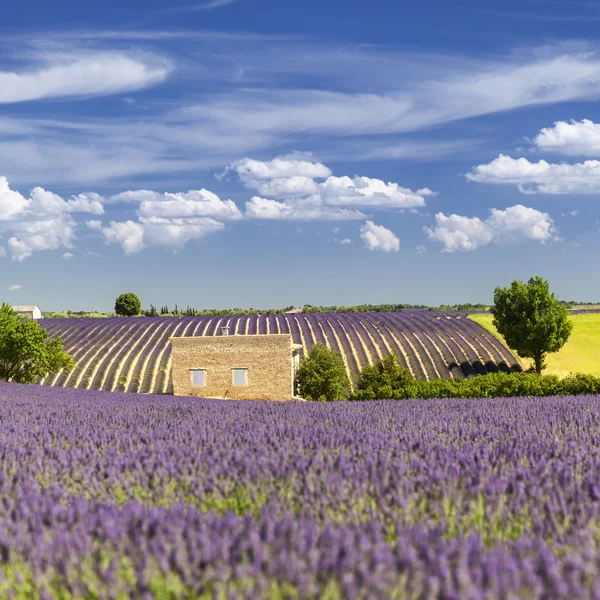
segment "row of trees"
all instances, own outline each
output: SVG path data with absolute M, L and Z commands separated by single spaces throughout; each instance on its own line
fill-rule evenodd
M 126 316 L 130 317 L 142 315 L 146 317 L 171 316 L 225 316 L 269 314 L 281 314 L 295 309 L 294 305 L 285 308 L 261 310 L 252 308 L 246 309 L 239 308 L 227 309 L 197 309 L 188 305 L 186 308 L 179 308 L 177 304 L 172 308 L 165 304 L 159 308 L 152 304 L 149 309 L 142 309 L 142 304 L 138 296 L 131 292 L 120 294 L 115 303 L 115 314 L 119 316 Z M 464 303 L 452 305 L 442 305 L 435 307 L 411 304 L 375 304 L 319 306 L 306 305 L 297 310 L 302 313 L 342 313 L 365 312 L 398 312 L 409 310 L 476 312 L 491 310 L 489 305 L 478 303 Z M 588 303 L 567 302 L 556 300 L 557 304 L 568 308 L 574 306 L 583 305 Z M 77 315 L 93 316 L 101 313 L 75 313 L 67 311 L 67 316 Z

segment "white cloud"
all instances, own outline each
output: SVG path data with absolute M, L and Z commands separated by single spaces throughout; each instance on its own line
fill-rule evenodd
M 319 184 L 312 179 L 302 176 L 293 176 L 285 178 L 277 178 L 266 181 L 257 182 L 255 188 L 261 195 L 279 198 L 292 197 L 300 197 L 318 193 L 319 189 Z
M 600 156 L 600 125 L 588 119 L 584 119 L 580 121 L 573 120 L 569 122 L 559 121 L 555 122 L 553 127 L 542 129 L 533 141 L 538 148 L 545 151 L 554 152 L 570 155 Z
M 11 189 L 5 177 L 0 177 L 0 234 L 9 235 L 8 247 L 14 260 L 22 261 L 38 251 L 55 250 L 62 247 L 70 248 L 75 237 L 76 223 L 72 215 L 74 213 L 83 213 L 102 214 L 104 210 L 98 195 L 81 195 L 65 200 L 59 196 L 40 187 L 33 188 L 28 198 L 16 191 Z
M 525 158 L 514 159 L 503 154 L 489 163 L 476 166 L 466 176 L 468 180 L 480 183 L 516 185 L 523 194 L 583 194 L 598 193 L 600 189 L 600 160 L 590 160 L 580 163 L 571 164 L 563 163 L 558 164 L 545 161 L 531 162 Z
M 112 202 L 139 202 L 138 215 L 145 217 L 191 217 L 200 216 L 213 217 L 228 220 L 242 219 L 242 215 L 235 203 L 230 200 L 222 200 L 215 194 L 205 189 L 191 190 L 185 193 L 159 193 L 147 190 L 130 191 L 121 193 L 111 198 Z
M 2 246 L 0 246 L 0 258 L 2 258 L 6 256 L 6 249 Z
M 368 249 L 373 251 L 396 252 L 400 250 L 400 242 L 393 232 L 383 226 L 375 225 L 372 221 L 368 221 L 361 226 L 361 238 Z
M 144 228 L 144 239 L 151 245 L 175 247 L 182 247 L 188 241 L 202 238 L 211 233 L 221 231 L 225 228 L 224 224 L 212 218 L 182 218 L 168 219 L 156 217 L 139 218 Z
M 349 238 L 345 238 L 339 241 L 340 246 L 341 245 L 348 245 L 352 243 L 352 240 Z
M 8 286 L 8 291 L 17 291 L 21 289 L 23 287 L 19 284 L 13 284 Z
M 90 52 L 78 55 L 70 53 L 44 55 L 42 63 L 37 68 L 21 72 L 7 71 L 0 71 L 0 104 L 20 102 L 45 98 L 79 96 L 106 95 L 139 89 L 164 80 L 170 71 L 170 66 L 166 60 L 149 55 L 132 55 L 116 52 Z
M 278 157 L 270 161 L 262 161 L 246 158 L 232 163 L 225 171 L 235 171 L 240 178 L 249 188 L 254 189 L 262 193 L 260 186 L 265 182 L 270 182 L 274 180 L 300 178 L 311 180 L 325 178 L 331 175 L 331 170 L 321 163 L 290 157 Z
M 116 243 L 121 245 L 125 254 L 129 255 L 137 253 L 143 248 L 144 227 L 139 223 L 129 220 L 124 222 L 119 222 L 111 221 L 109 227 L 103 227 L 101 221 L 87 221 L 87 225 L 92 229 L 101 231 L 105 238 L 107 244 Z
M 102 229 L 102 222 L 99 220 L 87 220 L 86 223 L 87 227 L 91 229 L 101 231 Z
M 81 193 L 76 196 L 74 196 L 67 202 L 68 212 L 79 212 L 99 215 L 104 214 L 103 197 L 95 193 Z
M 367 177 L 338 177 L 330 176 L 320 187 L 322 196 L 327 204 L 346 206 L 369 206 L 381 208 L 403 208 L 421 206 L 425 205 L 424 196 L 434 195 L 429 189 L 425 188 L 416 193 L 395 183 L 386 183 L 381 180 Z
M 0 221 L 9 220 L 24 213 L 31 204 L 19 193 L 10 189 L 8 181 L 6 177 L 0 176 Z
M 393 183 L 367 177 L 355 176 L 354 178 L 333 176 L 330 169 L 321 163 L 290 157 L 282 157 L 266 162 L 246 158 L 230 165 L 226 171 L 235 171 L 246 186 L 259 192 L 251 201 L 246 203 L 246 216 L 250 218 L 285 219 L 348 219 L 365 217 L 361 212 L 349 209 L 356 207 L 385 208 L 405 208 L 425 206 L 425 196 L 435 195 L 429 188 L 423 188 L 416 192 Z M 340 210 L 332 209 L 339 206 Z
M 72 252 L 67 252 L 62 255 L 62 257 L 63 259 L 68 260 L 74 257 L 74 254 L 70 253 Z
M 362 219 L 366 216 L 359 211 L 350 209 L 330 207 L 312 204 L 309 202 L 293 202 L 289 201 L 281 202 L 255 196 L 248 202 L 246 202 L 246 208 L 245 217 L 253 219 L 282 220 L 347 220 Z
M 61 248 L 71 248 L 75 234 L 76 224 L 69 216 L 64 218 L 48 219 L 37 221 L 23 222 L 16 224 L 13 236 L 8 239 L 8 246 L 13 260 L 22 261 L 29 257 L 35 252 L 54 250 Z
M 477 217 L 467 217 L 454 214 L 447 216 L 442 213 L 436 214 L 436 227 L 425 227 L 424 229 L 430 239 L 443 243 L 443 252 L 470 251 L 488 245 L 493 242 L 499 244 L 515 244 L 525 240 L 535 240 L 543 243 L 557 239 L 557 233 L 552 220 L 548 214 L 520 205 L 515 205 L 504 210 L 492 209 L 490 217 L 484 220 Z
M 141 216 L 138 222 L 132 221 L 119 222 L 111 221 L 109 226 L 105 227 L 97 221 L 88 221 L 87 225 L 92 229 L 98 230 L 104 235 L 106 244 L 119 243 L 127 255 L 136 254 L 146 247 L 155 246 L 181 248 L 188 241 L 201 238 L 210 233 L 223 230 L 224 224 L 211 218 L 162 218 L 153 216 L 146 218 Z
M 427 249 L 426 246 L 422 245 L 417 245 L 415 249 L 417 255 L 418 254 L 425 254 L 427 253 Z

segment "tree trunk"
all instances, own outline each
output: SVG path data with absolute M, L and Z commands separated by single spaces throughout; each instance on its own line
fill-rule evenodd
M 533 356 L 534 360 L 535 370 L 537 374 L 538 375 L 542 375 L 542 370 L 544 366 L 544 353 L 540 353 Z

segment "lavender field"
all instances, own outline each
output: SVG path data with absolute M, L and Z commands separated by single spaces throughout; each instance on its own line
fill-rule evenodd
M 326 404 L 216 401 L 0 384 L 0 598 L 445 598 L 449 599 L 542 598 L 598 598 L 600 590 L 600 397 L 586 397 L 461 401 L 457 400 Z
M 416 311 L 399 313 L 293 314 L 216 317 L 161 317 L 132 319 L 127 317 L 105 318 L 47 318 L 39 321 L 52 337 L 61 337 L 68 353 L 75 358 L 77 365 L 72 371 L 52 373 L 38 383 L 42 385 L 96 390 L 153 393 L 172 393 L 172 366 L 170 337 L 222 335 L 222 328 L 226 327 L 232 335 L 291 334 L 294 343 L 301 345 L 306 355 L 315 343 L 322 343 L 338 352 L 344 362 L 349 378 L 354 380 L 364 367 L 392 353 L 396 355 L 400 364 L 420 380 L 459 378 L 500 371 L 521 370 L 518 361 L 511 351 L 495 336 L 463 314 Z

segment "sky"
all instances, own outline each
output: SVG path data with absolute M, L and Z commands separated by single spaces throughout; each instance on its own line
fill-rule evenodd
M 0 8 L 0 300 L 15 304 L 37 304 L 44 310 L 112 310 L 117 295 L 132 290 L 145 305 L 216 308 L 384 303 L 445 304 L 492 301 L 494 287 L 541 274 L 563 300 L 600 301 L 600 46 L 597 41 L 600 0 L 422 0 L 408 3 L 395 0 L 206 0 L 202 1 L 102 0 L 45 2 L 22 0 Z

